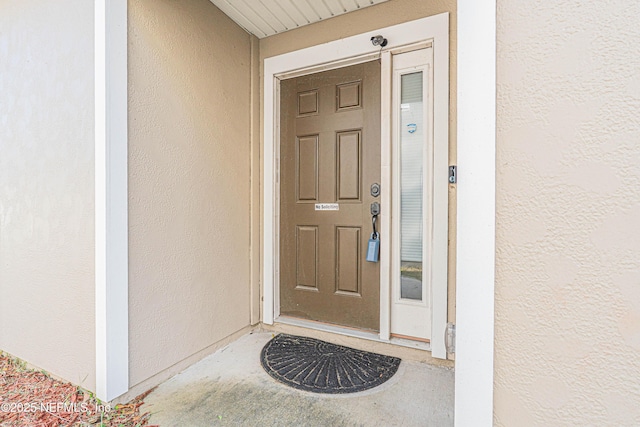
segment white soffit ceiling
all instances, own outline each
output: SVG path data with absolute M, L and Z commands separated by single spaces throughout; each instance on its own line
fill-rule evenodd
M 384 2 L 389 0 L 210 0 L 221 10 L 243 28 L 258 38 L 262 38 L 286 31 L 346 13 Z

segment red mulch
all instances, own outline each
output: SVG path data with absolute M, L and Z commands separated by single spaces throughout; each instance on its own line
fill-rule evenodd
M 5 427 L 27 426 L 32 427 L 59 427 L 63 426 L 84 427 L 92 426 L 99 427 L 155 427 L 146 425 L 150 413 L 140 414 L 140 407 L 144 402 L 144 398 L 149 392 L 139 396 L 127 404 L 119 404 L 112 408 L 96 399 L 91 393 L 71 384 L 53 379 L 47 373 L 26 368 L 24 363 L 0 353 L 0 426 Z

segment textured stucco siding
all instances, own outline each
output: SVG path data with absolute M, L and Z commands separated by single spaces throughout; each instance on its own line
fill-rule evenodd
M 129 2 L 129 139 L 130 361 L 130 385 L 135 385 L 195 354 L 248 325 L 250 321 L 250 267 L 249 262 L 250 234 L 250 99 L 251 37 L 207 0 L 141 0 Z
M 0 349 L 63 378 L 90 389 L 95 389 L 94 286 L 94 141 L 93 2 L 81 0 L 62 0 L 54 2 L 25 0 L 0 2 Z
M 495 336 L 495 424 L 499 426 L 640 426 L 640 197 L 640 2 L 630 0 L 545 2 L 502 0 L 498 1 L 497 204 L 497 260 Z

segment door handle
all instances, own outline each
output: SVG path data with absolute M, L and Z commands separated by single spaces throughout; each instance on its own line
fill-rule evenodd
M 379 234 L 377 230 L 377 218 L 380 213 L 380 205 L 378 202 L 374 202 L 370 204 L 370 209 L 372 217 L 372 230 L 373 228 L 372 238 L 377 239 L 378 239 L 379 235 Z
M 366 261 L 371 262 L 377 263 L 379 259 L 380 243 L 379 234 L 376 227 L 377 215 L 373 212 L 379 212 L 379 203 L 376 202 L 371 204 L 372 220 L 372 225 L 373 231 L 368 242 Z M 374 209 L 374 204 L 376 206 Z
M 380 214 L 380 203 L 376 202 L 372 202 L 370 206 L 370 211 L 372 216 L 376 216 Z

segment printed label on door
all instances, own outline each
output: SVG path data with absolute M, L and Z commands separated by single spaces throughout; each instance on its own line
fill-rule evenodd
M 315 210 L 318 211 L 338 211 L 339 209 L 339 204 L 337 203 L 322 203 L 318 204 L 315 204 Z

